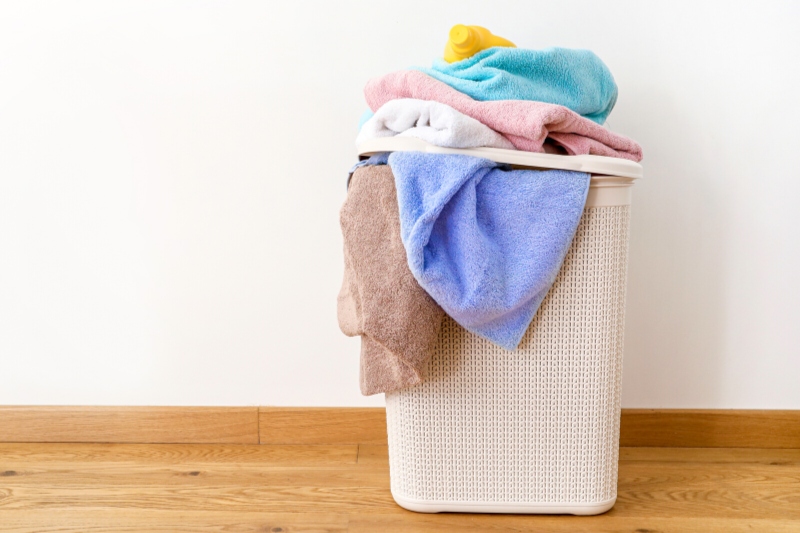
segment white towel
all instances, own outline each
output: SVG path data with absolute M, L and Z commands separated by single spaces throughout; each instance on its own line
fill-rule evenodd
M 514 145 L 502 135 L 477 120 L 462 113 L 443 103 L 416 99 L 395 99 L 387 102 L 376 111 L 374 116 L 364 123 L 356 140 L 356 145 L 373 138 L 397 136 L 415 137 L 437 146 L 455 148 L 491 147 L 515 150 Z

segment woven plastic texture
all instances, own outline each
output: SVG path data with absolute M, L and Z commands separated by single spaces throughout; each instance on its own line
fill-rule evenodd
M 507 351 L 463 329 L 447 316 L 424 383 L 386 396 L 392 494 L 407 499 L 428 502 L 462 502 L 492 504 L 575 504 L 605 501 L 616 497 L 624 312 L 630 206 L 587 208 L 560 272 L 517 351 Z

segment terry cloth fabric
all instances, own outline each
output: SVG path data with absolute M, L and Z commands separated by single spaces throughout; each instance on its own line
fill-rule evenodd
M 411 98 L 441 102 L 477 120 L 505 136 L 517 149 L 533 152 L 544 152 L 545 138 L 561 146 L 569 155 L 588 154 L 622 158 L 639 162 L 642 157 L 641 147 L 634 141 L 624 136 L 616 134 L 562 106 L 540 102 L 515 100 L 491 101 L 477 101 L 445 84 L 419 71 L 398 71 L 372 80 L 365 86 L 365 94 L 368 105 L 374 111 L 393 99 Z
M 401 235 L 411 272 L 420 284 L 453 319 L 466 329 L 510 350 L 516 348 L 555 279 L 570 245 L 582 214 L 590 182 L 590 174 L 557 170 L 509 170 L 490 160 L 461 155 L 430 154 L 419 152 L 394 152 L 387 158 L 395 178 L 400 214 Z
M 478 101 L 513 100 L 529 100 L 561 105 L 599 124 L 603 124 L 613 108 L 618 94 L 617 86 L 609 69 L 598 56 L 588 50 L 553 48 L 540 50 L 500 47 L 494 47 L 480 52 L 469 58 L 451 64 L 440 58 L 434 61 L 432 68 L 415 68 L 465 94 Z
M 350 183 L 352 176 L 357 169 L 369 165 L 384 165 L 388 164 L 388 160 L 389 152 L 381 152 L 373 155 L 366 159 L 360 161 L 353 165 L 349 171 L 346 184 L 349 190 Z
M 389 166 L 361 166 L 352 176 L 347 198 L 341 210 L 340 219 L 344 240 L 345 267 L 343 284 L 338 299 L 337 311 L 340 328 L 348 336 L 361 335 L 360 384 L 362 394 L 369 395 L 401 389 L 421 382 L 425 365 L 437 340 L 444 312 L 420 286 L 409 269 L 405 249 L 401 240 L 398 207 L 393 175 Z
M 492 147 L 507 149 L 515 149 L 514 145 L 500 134 L 478 121 L 457 111 L 448 105 L 433 101 L 413 99 L 398 99 L 388 101 L 378 109 L 374 116 L 365 122 L 356 140 L 356 145 L 373 138 L 398 136 L 418 138 L 437 146 L 455 148 Z
M 367 121 L 374 116 L 374 114 L 371 110 L 367 109 L 362 114 L 359 119 L 358 126 L 359 131 Z

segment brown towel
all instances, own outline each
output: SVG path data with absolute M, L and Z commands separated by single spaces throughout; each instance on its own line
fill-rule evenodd
M 348 336 L 362 335 L 360 384 L 362 395 L 393 391 L 420 383 L 424 366 L 430 355 L 438 336 L 444 312 L 418 284 L 408 267 L 405 249 L 401 240 L 399 214 L 393 174 L 389 165 L 359 167 L 353 174 L 349 185 L 348 196 L 341 210 L 340 218 L 344 241 L 345 270 L 342 288 L 338 297 L 338 317 L 341 330 Z

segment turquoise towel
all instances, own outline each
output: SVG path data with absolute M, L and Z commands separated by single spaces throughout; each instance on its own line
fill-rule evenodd
M 513 100 L 527 100 L 551 103 L 564 106 L 599 124 L 603 124 L 613 108 L 618 94 L 617 86 L 609 69 L 598 56 L 588 50 L 553 48 L 539 50 L 499 47 L 495 47 L 480 52 L 469 58 L 453 63 L 448 63 L 442 59 L 435 60 L 432 68 L 415 68 L 478 101 Z
M 557 275 L 582 215 L 590 180 L 590 174 L 560 170 L 511 170 L 490 160 L 461 155 L 430 154 L 419 152 L 394 152 L 387 158 L 395 177 L 400 215 L 401 238 L 405 247 L 410 270 L 423 288 L 461 326 L 509 350 L 516 348 Z M 387 160 L 385 153 L 371 160 L 374 165 Z

